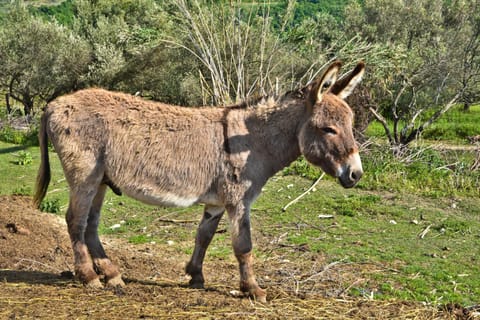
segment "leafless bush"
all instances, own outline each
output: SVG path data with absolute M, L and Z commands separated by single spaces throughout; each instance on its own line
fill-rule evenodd
M 241 1 L 231 1 L 229 5 L 222 3 L 207 7 L 201 5 L 200 1 L 171 0 L 177 11 L 178 34 L 172 37 L 163 39 L 163 42 L 181 47 L 201 62 L 201 69 L 191 72 L 197 74 L 202 88 L 203 104 L 224 105 L 243 101 L 252 96 L 263 96 L 267 94 L 276 94 L 297 88 L 314 79 L 331 60 L 339 58 L 346 60 L 346 70 L 370 53 L 374 47 L 357 37 L 333 41 L 329 48 L 320 48 L 320 44 L 312 44 L 313 55 L 298 51 L 297 46 L 282 37 L 292 16 L 295 0 L 290 0 L 281 20 L 282 24 L 274 29 L 268 3 L 248 9 L 241 5 Z

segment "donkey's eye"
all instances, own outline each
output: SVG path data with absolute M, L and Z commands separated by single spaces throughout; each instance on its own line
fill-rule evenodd
M 337 134 L 337 130 L 335 128 L 331 127 L 322 127 L 321 130 L 323 133 L 330 134 L 334 135 Z

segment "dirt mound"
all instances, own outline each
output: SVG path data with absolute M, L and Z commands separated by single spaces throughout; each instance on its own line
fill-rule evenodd
M 72 259 L 70 245 L 68 236 L 66 232 L 66 226 L 62 219 L 54 215 L 43 213 L 33 209 L 31 199 L 26 197 L 14 196 L 9 197 L 0 196 L 0 269 L 12 269 L 22 271 L 34 270 L 41 271 L 59 273 L 65 270 L 69 270 L 69 263 Z
M 64 220 L 56 216 L 40 212 L 32 207 L 30 197 L 0 196 L 0 319 L 35 318 L 76 319 L 124 319 L 141 318 L 164 319 L 227 318 L 310 319 L 317 318 L 340 319 L 403 319 L 469 318 L 461 307 L 446 308 L 441 310 L 413 302 L 395 301 L 378 301 L 354 298 L 342 295 L 337 273 L 351 275 L 350 283 L 356 282 L 354 278 L 363 272 L 356 265 L 329 265 L 323 267 L 322 271 L 309 274 L 297 263 L 271 258 L 257 263 L 258 274 L 262 285 L 267 286 L 270 301 L 263 306 L 239 295 L 236 286 L 238 281 L 237 268 L 235 262 L 219 260 L 206 262 L 205 271 L 209 287 L 205 290 L 194 290 L 186 287 L 188 280 L 184 275 L 184 264 L 188 258 L 187 254 L 181 255 L 168 245 L 132 245 L 121 239 L 102 237 L 107 251 L 121 267 L 127 284 L 124 290 L 102 290 L 92 291 L 72 280 L 73 258 Z M 308 291 L 299 292 L 295 287 L 295 282 L 302 278 L 305 285 L 311 285 Z M 310 261 L 309 268 L 322 261 Z

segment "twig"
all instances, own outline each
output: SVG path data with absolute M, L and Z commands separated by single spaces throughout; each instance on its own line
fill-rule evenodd
M 30 264 L 30 268 L 32 268 L 34 264 L 38 265 L 54 270 L 59 273 L 62 271 L 57 268 L 52 266 L 32 259 L 22 258 L 15 264 L 15 267 L 19 266 L 17 265 L 21 265 L 25 262 L 31 263 Z
M 323 267 L 322 270 L 310 276 L 302 281 L 303 282 L 309 281 L 322 276 L 330 269 L 336 265 L 341 263 L 346 259 L 341 259 L 343 260 L 335 261 Z
M 188 220 L 170 219 L 162 219 L 158 218 L 160 219 L 155 219 L 155 221 L 161 222 L 174 223 L 178 224 L 187 223 L 196 223 L 199 221 L 197 220 Z
M 432 224 L 429 225 L 417 236 L 421 239 L 423 239 L 430 230 L 430 229 L 432 225 Z
M 347 287 L 340 291 L 337 296 L 339 297 L 343 297 L 345 293 L 349 293 L 347 292 L 353 287 L 360 283 L 365 281 L 365 279 L 361 278 L 359 279 L 357 279 Z
M 312 185 L 312 186 L 299 196 L 290 202 L 282 208 L 283 213 L 284 212 L 286 211 L 288 207 L 297 202 L 304 196 L 310 192 L 319 182 L 323 177 L 325 174 L 326 173 L 322 173 L 322 174 Z

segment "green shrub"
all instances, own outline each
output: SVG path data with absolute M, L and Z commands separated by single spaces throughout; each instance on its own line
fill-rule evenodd
M 27 165 L 32 163 L 33 161 L 33 159 L 31 153 L 27 151 L 22 151 L 24 150 L 20 151 L 19 150 L 18 156 L 17 154 L 18 159 L 16 162 L 16 164 L 21 165 Z
M 60 203 L 59 199 L 54 199 L 52 200 L 45 200 L 41 202 L 40 206 L 40 210 L 43 212 L 55 213 L 59 213 L 60 211 Z
M 38 144 L 38 126 L 32 126 L 28 131 L 21 130 L 17 130 L 8 125 L 7 125 L 0 129 L 0 140 L 9 143 L 18 144 L 16 145 L 37 146 Z

